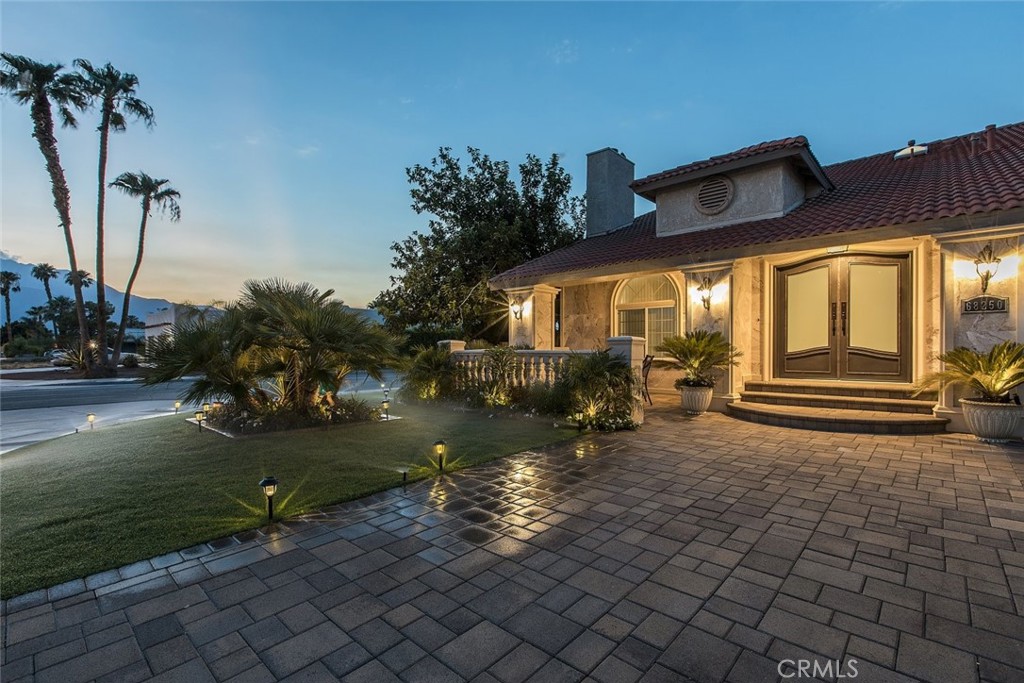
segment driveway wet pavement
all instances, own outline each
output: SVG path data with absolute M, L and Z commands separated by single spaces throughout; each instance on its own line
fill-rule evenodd
M 3 679 L 47 681 L 395 681 L 751 681 L 798 680 L 800 661 L 820 680 L 893 681 L 1022 681 L 1024 669 L 1024 447 L 983 445 L 964 435 L 878 436 L 799 431 L 740 422 L 720 414 L 684 419 L 677 410 L 655 409 L 641 432 L 590 436 L 382 494 L 11 599 L 3 604 Z

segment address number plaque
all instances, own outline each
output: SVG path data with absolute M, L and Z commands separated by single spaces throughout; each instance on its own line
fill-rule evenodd
M 962 313 L 1004 313 L 1008 311 L 1008 305 L 1009 299 L 1006 297 L 999 297 L 987 295 L 981 295 L 962 301 Z

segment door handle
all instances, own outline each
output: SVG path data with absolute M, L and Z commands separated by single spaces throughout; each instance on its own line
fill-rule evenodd
M 835 302 L 831 303 L 831 331 L 833 337 L 836 333 L 837 307 Z
M 847 302 L 841 302 L 841 325 L 842 335 L 846 337 L 847 329 Z

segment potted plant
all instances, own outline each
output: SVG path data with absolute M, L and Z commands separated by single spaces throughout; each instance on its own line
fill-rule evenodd
M 968 429 L 979 441 L 1001 443 L 1011 440 L 1021 415 L 1021 407 L 1012 391 L 1024 382 L 1024 344 L 1011 341 L 1005 341 L 995 346 L 986 353 L 981 353 L 965 347 L 958 347 L 937 357 L 945 366 L 944 370 L 927 375 L 919 381 L 917 394 L 936 387 L 963 386 L 975 395 L 971 398 L 961 398 L 960 402 Z
M 703 330 L 687 332 L 684 336 L 676 336 L 665 339 L 656 349 L 676 359 L 682 365 L 683 377 L 675 381 L 675 388 L 680 391 L 682 407 L 687 414 L 697 415 L 705 413 L 710 405 L 718 373 L 737 363 L 736 359 L 742 354 L 718 331 L 710 332 Z

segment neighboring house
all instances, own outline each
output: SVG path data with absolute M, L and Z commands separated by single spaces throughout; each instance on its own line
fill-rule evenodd
M 200 306 L 185 304 L 174 304 L 168 307 L 161 308 L 151 313 L 147 314 L 145 322 L 145 339 L 147 343 L 152 339 L 171 333 L 175 324 L 182 321 L 201 316 L 219 317 L 223 311 L 212 306 Z
M 1024 340 L 1024 282 L 1019 255 L 1024 227 L 1024 122 L 885 152 L 822 167 L 803 136 L 767 142 L 634 180 L 633 163 L 616 150 L 606 148 L 588 155 L 586 239 L 495 276 L 490 285 L 505 292 L 521 318 L 511 318 L 510 342 L 540 349 L 602 347 L 611 336 L 644 337 L 650 353 L 665 337 L 696 329 L 720 330 L 743 352 L 739 365 L 718 384 L 716 406 L 747 419 L 795 426 L 857 428 L 856 417 L 892 433 L 932 430 L 961 427 L 954 397 L 947 392 L 926 404 L 908 402 L 913 382 L 938 366 L 934 356 L 957 345 L 985 349 L 1004 339 Z M 655 203 L 656 210 L 634 218 L 634 193 Z M 674 375 L 651 379 L 664 390 Z M 841 412 L 851 408 L 869 409 L 872 415 Z M 995 271 L 984 284 L 978 272 Z

